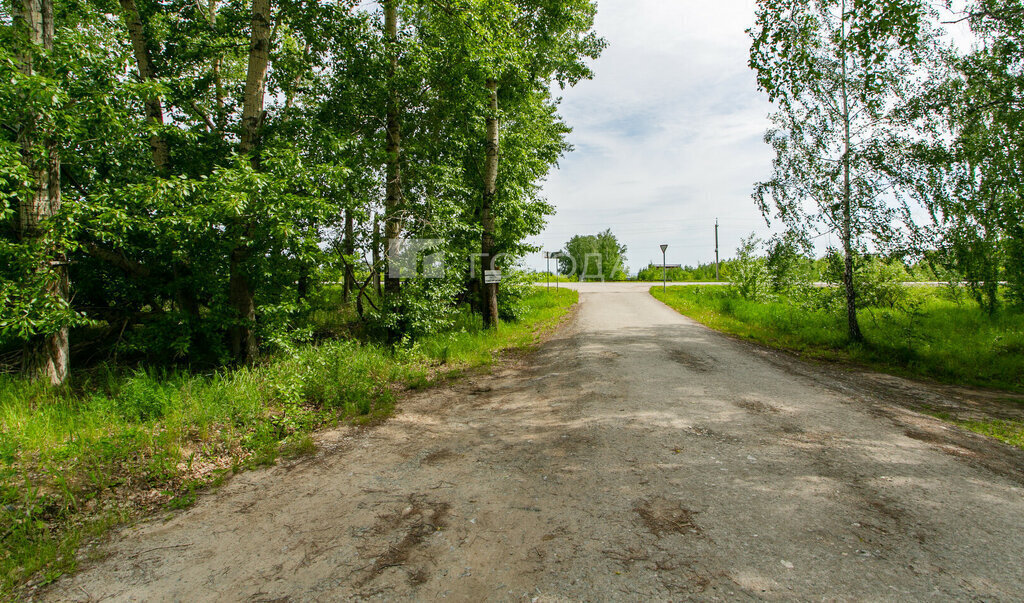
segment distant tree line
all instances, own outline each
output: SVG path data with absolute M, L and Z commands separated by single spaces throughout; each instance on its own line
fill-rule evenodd
M 836 250 L 829 251 L 826 255 L 816 258 L 797 249 L 780 246 L 777 239 L 764 244 L 754 237 L 754 246 L 750 250 L 750 257 L 761 261 L 764 265 L 764 278 L 766 283 L 770 281 L 774 290 L 783 290 L 789 282 L 802 277 L 813 283 L 841 283 L 843 274 L 842 259 Z M 920 260 L 912 261 L 869 255 L 861 255 L 856 258 L 855 267 L 870 265 L 874 262 L 880 262 L 893 267 L 903 283 L 923 282 L 947 284 L 950 278 L 957 280 L 958 276 L 942 270 L 936 262 L 936 253 L 930 253 Z M 668 282 L 715 282 L 715 262 L 667 269 Z M 719 281 L 731 282 L 742 272 L 741 259 L 727 259 L 720 262 Z M 663 277 L 663 268 L 657 264 L 651 264 L 638 272 L 636 280 L 646 282 L 660 282 Z

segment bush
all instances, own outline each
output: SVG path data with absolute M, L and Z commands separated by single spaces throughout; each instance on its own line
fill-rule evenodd
M 741 240 L 740 246 L 737 250 L 737 257 L 733 265 L 733 286 L 737 293 L 746 300 L 759 301 L 767 299 L 769 290 L 769 275 L 765 258 L 755 256 L 761 241 L 752 233 L 749 237 Z
M 175 405 L 180 397 L 180 381 L 175 378 L 168 379 L 157 372 L 151 373 L 139 370 L 124 384 L 118 396 L 110 399 L 116 414 L 125 420 L 135 422 L 147 422 L 161 418 Z
M 512 322 L 522 320 L 528 308 L 524 301 L 527 296 L 533 291 L 534 287 L 532 280 L 529 275 L 524 272 L 516 270 L 510 270 L 505 273 L 500 286 L 498 299 L 499 317 L 502 321 Z
M 904 282 L 911 278 L 901 261 L 868 256 L 855 256 L 854 261 L 854 284 L 857 294 L 857 308 L 872 307 L 894 309 L 902 307 L 909 301 L 911 294 Z M 823 294 L 822 301 L 824 306 L 836 309 L 845 308 L 845 296 L 843 280 L 844 268 L 844 258 L 838 250 L 830 249 L 827 254 L 822 278 L 833 288 L 828 293 Z
M 904 306 L 909 299 L 910 293 L 904 282 L 909 276 L 902 263 L 886 261 L 875 258 L 871 258 L 860 265 L 855 273 L 855 281 L 858 293 L 858 307 L 874 307 L 894 309 Z
M 774 294 L 788 294 L 799 293 L 802 298 L 807 290 L 813 287 L 814 277 L 814 267 L 813 262 L 806 252 L 806 245 L 797 234 L 790 232 L 780 237 L 775 237 L 768 245 L 766 264 L 771 289 Z
M 447 330 L 453 325 L 457 310 L 451 302 L 457 297 L 462 287 L 453 279 L 430 279 L 418 278 L 404 282 L 398 296 L 385 296 L 379 309 L 369 314 L 369 321 L 370 332 L 382 339 L 392 343 L 400 341 L 410 341 Z

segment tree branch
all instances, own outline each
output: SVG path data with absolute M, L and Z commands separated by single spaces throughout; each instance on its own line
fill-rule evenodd
M 82 245 L 90 255 L 113 265 L 121 269 L 132 276 L 143 278 L 151 276 L 151 270 L 137 261 L 127 258 L 122 252 L 110 250 L 92 242 L 86 242 Z

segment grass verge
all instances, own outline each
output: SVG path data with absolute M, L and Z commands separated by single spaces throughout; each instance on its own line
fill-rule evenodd
M 966 421 L 958 420 L 954 422 L 958 425 L 971 431 L 992 437 L 1024 450 L 1024 421 L 1009 419 L 995 419 L 982 421 Z
M 465 318 L 456 330 L 423 339 L 410 348 L 395 350 L 349 341 L 335 341 L 306 348 L 256 367 L 204 375 L 138 370 L 125 374 L 109 367 L 76 376 L 70 387 L 56 390 L 10 377 L 0 377 L 0 600 L 12 599 L 31 587 L 47 583 L 75 568 L 81 544 L 124 522 L 154 510 L 183 508 L 191 504 L 200 490 L 246 468 L 272 464 L 280 457 L 314 453 L 313 431 L 343 422 L 364 423 L 384 418 L 393 410 L 397 390 L 427 386 L 490 363 L 501 350 L 529 348 L 560 322 L 579 297 L 569 289 L 548 293 L 538 289 L 526 298 L 524 318 L 491 333 L 481 330 L 478 319 Z
M 1006 312 L 989 315 L 975 304 L 947 301 L 929 289 L 913 288 L 912 310 L 866 309 L 859 311 L 860 324 L 868 343 L 852 344 L 846 337 L 845 318 L 837 313 L 806 307 L 785 299 L 763 302 L 744 300 L 729 287 L 672 287 L 664 294 L 660 288 L 651 288 L 651 295 L 680 312 L 713 329 L 775 348 L 793 351 L 812 358 L 855 362 L 883 372 L 913 377 L 924 377 L 958 385 L 972 385 L 1019 392 L 1024 391 L 1024 315 Z M 1012 419 L 963 420 L 947 414 L 931 413 L 939 419 L 1024 449 L 1024 421 Z M 1019 400 L 1009 399 L 1006 404 L 1020 404 Z
M 957 385 L 970 385 L 1024 393 L 1024 315 L 1010 312 L 988 315 L 975 304 L 943 299 L 934 289 L 912 288 L 911 310 L 865 309 L 860 311 L 859 318 L 867 343 L 853 345 L 845 335 L 845 318 L 838 313 L 808 307 L 787 299 L 759 302 L 744 300 L 731 287 L 671 287 L 664 294 L 659 287 L 652 288 L 651 294 L 674 309 L 713 329 L 772 347 L 796 352 L 803 356 L 821 360 L 850 362 L 897 375 L 928 378 Z M 939 416 L 944 420 L 1024 449 L 1024 422 L 1014 419 L 963 420 L 950 416 Z M 1007 400 L 1008 405 L 1020 404 L 1018 400 Z
M 925 410 L 926 413 L 939 419 L 956 425 L 968 430 L 997 439 L 1005 443 L 1024 450 L 1024 420 L 1009 418 L 963 419 L 945 411 Z
M 860 324 L 867 340 L 864 344 L 852 344 L 846 336 L 845 317 L 835 312 L 807 308 L 788 299 L 760 302 L 744 300 L 730 287 L 670 287 L 666 293 L 652 287 L 652 295 L 678 311 L 714 329 L 776 348 L 789 350 L 817 359 L 854 362 L 896 374 L 925 377 L 952 384 L 978 386 L 1024 393 L 1024 315 L 1005 311 L 992 316 L 983 312 L 977 305 L 947 301 L 928 289 L 914 288 L 915 301 L 912 311 L 885 309 L 864 309 L 859 311 Z

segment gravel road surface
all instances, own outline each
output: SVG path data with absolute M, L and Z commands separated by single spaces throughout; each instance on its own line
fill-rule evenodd
M 451 387 L 409 395 L 394 418 L 374 429 L 340 429 L 319 436 L 320 451 L 313 457 L 239 475 L 186 511 L 123 530 L 97 549 L 78 574 L 61 580 L 40 596 L 47 600 L 260 601 L 367 599 L 538 600 L 974 600 L 1024 600 L 1024 453 L 907 410 L 907 401 L 969 399 L 972 392 L 814 365 L 716 334 L 656 302 L 643 287 L 585 284 L 576 316 L 536 353 L 502 362 L 492 374 L 467 378 Z

